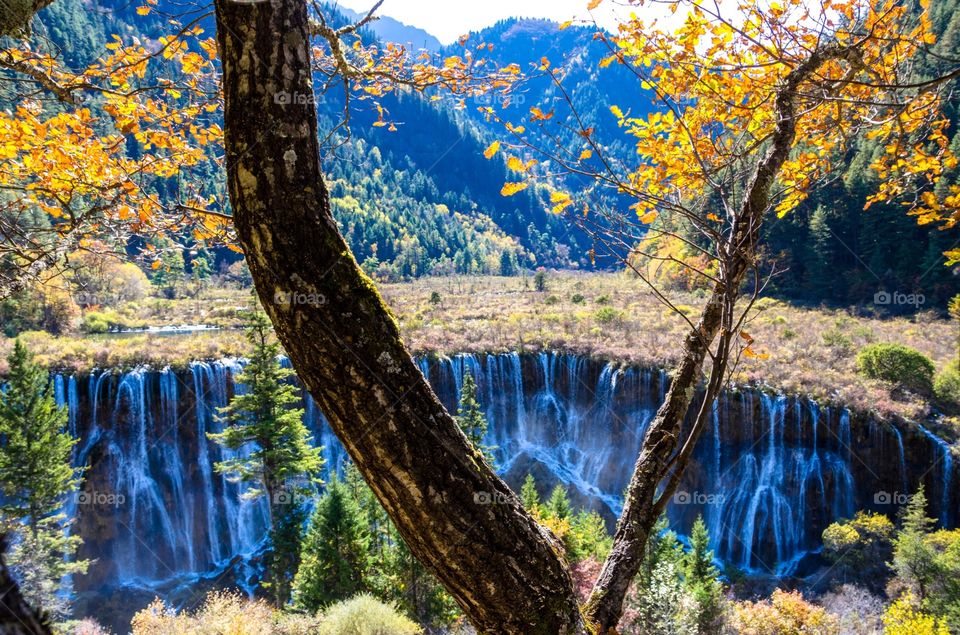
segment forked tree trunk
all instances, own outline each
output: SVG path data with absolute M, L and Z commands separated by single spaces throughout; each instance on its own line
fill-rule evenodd
M 434 572 L 479 630 L 491 633 L 580 633 L 582 628 L 573 585 L 558 544 L 524 510 L 518 498 L 473 449 L 431 389 L 401 342 L 397 323 L 372 284 L 356 264 L 332 217 L 320 165 L 315 107 L 310 66 L 307 11 L 305 0 L 270 0 L 263 2 L 215 1 L 225 104 L 225 139 L 228 185 L 236 226 L 258 294 L 295 369 L 414 554 Z
M 843 55 L 847 49 L 832 46 L 815 52 L 787 75 L 774 96 L 777 121 L 768 149 L 756 167 L 732 225 L 729 239 L 720 247 L 720 282 L 716 285 L 695 329 L 686 337 L 680 364 L 672 377 L 671 387 L 648 430 L 626 494 L 624 509 L 619 520 L 612 550 L 603 567 L 584 612 L 589 621 L 600 626 L 602 634 L 615 629 L 622 613 L 624 597 L 630 584 L 639 571 L 643 557 L 643 548 L 664 506 L 658 494 L 662 484 L 672 470 L 684 470 L 686 462 L 674 460 L 680 441 L 682 425 L 701 377 L 708 350 L 721 330 L 724 306 L 731 307 L 739 296 L 744 277 L 753 265 L 760 226 L 770 207 L 772 187 L 794 143 L 797 120 L 797 88 L 825 61 Z

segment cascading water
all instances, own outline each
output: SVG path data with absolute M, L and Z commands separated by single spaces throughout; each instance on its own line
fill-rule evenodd
M 255 558 L 265 544 L 267 501 L 243 496 L 247 488 L 216 472 L 214 465 L 228 455 L 206 435 L 223 429 L 217 410 L 245 388 L 234 380 L 242 365 L 236 360 L 192 363 L 186 372 L 169 369 L 54 377 L 58 400 L 69 410 L 70 426 L 81 437 L 76 449 L 76 464 L 89 466 L 79 503 L 66 511 L 77 514 L 76 530 L 86 541 L 79 557 L 98 559 L 87 576 L 76 579 L 77 589 L 98 595 L 121 587 L 163 593 L 215 579 L 252 591 L 257 579 Z M 903 491 L 924 478 L 934 507 L 945 525 L 957 517 L 951 506 L 954 475 L 950 448 L 926 429 L 908 433 L 890 424 L 854 423 L 847 411 L 821 407 L 810 401 L 744 391 L 723 395 L 714 406 L 710 423 L 667 511 L 673 526 L 683 532 L 701 513 L 710 527 L 712 546 L 721 560 L 755 572 L 792 573 L 805 554 L 817 549 L 825 525 L 862 507 L 893 513 L 894 509 L 877 504 L 876 492 Z M 530 472 L 544 491 L 560 481 L 568 487 L 574 504 L 600 511 L 611 525 L 622 506 L 622 497 L 647 428 L 669 385 L 668 374 L 562 354 L 508 354 L 418 360 L 418 365 L 448 409 L 455 411 L 466 371 L 476 379 L 479 399 L 490 424 L 485 444 L 493 447 L 498 470 L 516 488 Z M 304 395 L 304 419 L 323 452 L 327 471 L 341 471 L 347 455 L 309 395 Z M 884 465 L 874 475 L 869 465 Z M 937 467 L 927 475 L 924 463 Z

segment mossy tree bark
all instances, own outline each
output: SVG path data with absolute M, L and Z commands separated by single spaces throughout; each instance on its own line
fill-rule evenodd
M 225 138 L 228 186 L 236 227 L 259 295 L 296 370 L 416 557 L 433 571 L 480 631 L 502 633 L 570 633 L 583 631 L 573 586 L 559 546 L 524 510 L 519 500 L 471 446 L 431 389 L 401 342 L 396 321 L 351 255 L 333 219 L 321 171 L 315 110 L 311 99 L 279 99 L 277 95 L 312 95 L 307 7 L 304 0 L 272 0 L 254 3 L 219 0 L 215 1 L 225 104 Z

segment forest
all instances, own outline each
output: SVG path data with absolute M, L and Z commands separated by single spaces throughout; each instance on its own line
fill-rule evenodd
M 435 6 L 426 20 L 408 0 L 379 0 L 364 8 L 294 0 L 5 0 L 0 11 L 0 633 L 15 635 L 316 634 L 958 635 L 960 630 L 960 23 L 956 0 L 745 0 L 735 4 L 685 0 L 583 0 L 577 13 L 535 0 L 511 8 Z M 470 23 L 462 37 L 448 38 L 448 25 Z

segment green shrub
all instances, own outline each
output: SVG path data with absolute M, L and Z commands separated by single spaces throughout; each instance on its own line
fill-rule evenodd
M 87 333 L 96 334 L 109 332 L 110 324 L 107 318 L 103 313 L 93 311 L 88 313 L 83 317 L 82 330 Z
M 578 294 L 574 294 L 571 298 L 571 302 L 575 304 L 582 304 L 585 302 L 585 298 L 582 294 L 576 293 Z
M 935 368 L 933 362 L 923 354 L 915 349 L 898 344 L 880 343 L 868 345 L 861 350 L 856 359 L 858 372 L 868 377 L 888 381 L 917 392 L 929 393 L 932 387 Z
M 934 393 L 939 401 L 957 406 L 960 405 L 960 360 L 954 360 L 936 375 L 933 386 Z
M 611 299 L 609 295 L 604 294 L 596 298 L 595 302 L 598 304 L 605 305 L 610 303 Z
M 783 339 L 792 339 L 797 337 L 798 333 L 790 328 L 785 328 L 781 335 Z
M 833 349 L 835 349 L 843 353 L 848 353 L 853 349 L 853 344 L 850 338 L 835 328 L 826 330 L 822 334 L 822 338 L 825 345 Z
M 619 311 L 611 307 L 604 306 L 597 310 L 594 315 L 595 319 L 602 324 L 608 324 L 619 319 L 621 315 Z
M 536 272 L 534 279 L 534 287 L 536 291 L 541 292 L 545 291 L 547 286 L 547 275 L 545 270 L 541 269 Z
M 419 626 L 390 606 L 381 602 L 369 595 L 363 594 L 331 606 L 324 614 L 317 635 L 416 635 L 422 632 Z
M 553 295 L 547 297 L 543 302 L 547 305 L 554 305 L 558 304 L 560 300 L 557 296 Z

